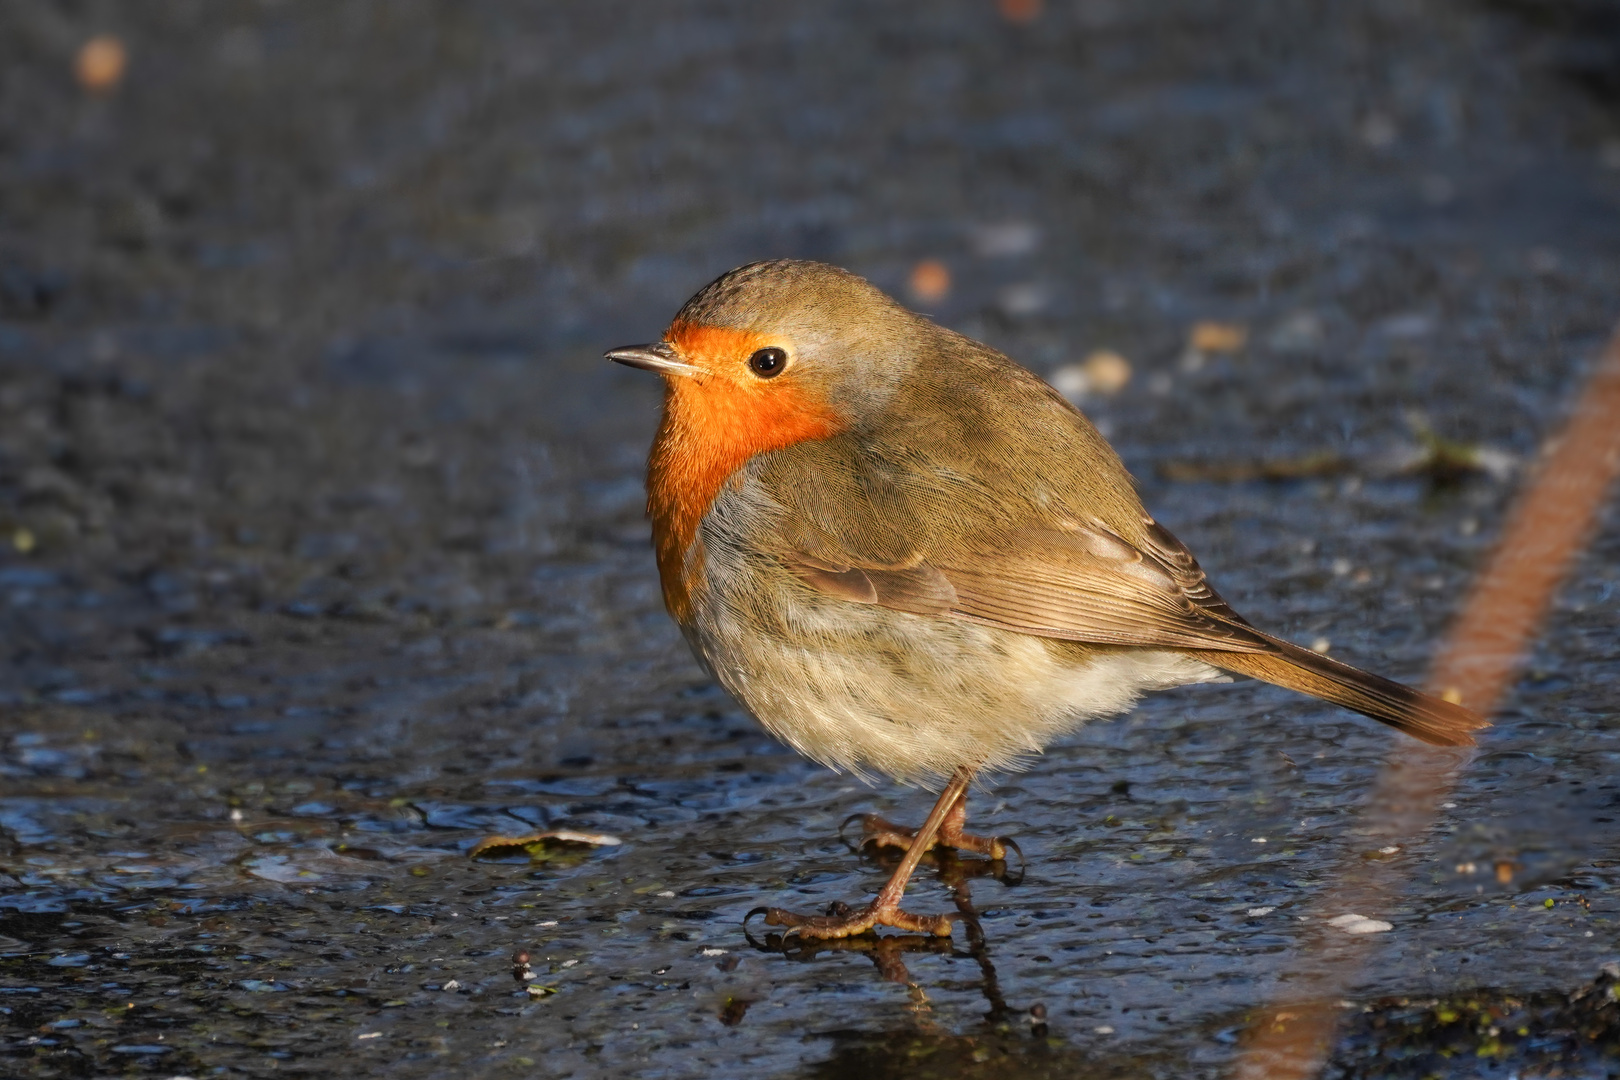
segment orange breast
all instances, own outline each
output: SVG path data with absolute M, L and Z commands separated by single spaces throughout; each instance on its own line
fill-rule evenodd
M 753 380 L 746 371 L 746 358 L 769 342 L 762 337 L 731 329 L 675 324 L 666 336 L 685 360 L 714 373 L 701 379 L 677 376 L 667 378 L 664 414 L 649 460 L 648 505 L 665 604 L 673 617 L 683 624 L 691 617 L 693 593 L 702 569 L 702 551 L 689 553 L 701 522 L 726 481 L 754 455 L 837 433 L 837 418 L 819 395 L 788 372 L 772 380 Z

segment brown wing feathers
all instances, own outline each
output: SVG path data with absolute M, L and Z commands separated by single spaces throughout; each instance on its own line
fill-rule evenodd
M 1185 572 L 1133 546 L 1099 524 L 1058 529 L 1021 529 L 1001 538 L 1003 542 L 940 555 L 938 561 L 959 595 L 953 612 L 959 617 L 999 624 L 1036 635 L 1107 644 L 1263 652 L 1271 647 L 1239 619 L 1224 615 L 1225 604 L 1205 588 L 1200 596 L 1192 587 L 1202 581 L 1202 574 L 1188 556 L 1196 582 Z
M 786 560 L 788 565 L 802 580 L 826 594 L 857 603 L 873 604 L 921 615 L 949 615 L 959 600 L 950 581 L 936 568 L 926 563 L 907 569 L 895 570 L 841 566 L 803 555 L 794 555 Z

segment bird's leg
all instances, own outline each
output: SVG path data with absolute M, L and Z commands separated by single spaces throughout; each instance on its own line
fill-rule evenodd
M 1017 847 L 1007 838 L 978 836 L 963 831 L 967 815 L 965 790 L 947 813 L 930 847 L 945 847 L 981 855 L 993 860 L 1005 860 L 1007 847 Z M 862 846 L 887 847 L 910 850 L 920 830 L 897 824 L 873 814 L 857 815 L 862 825 Z
M 809 916 L 778 908 L 756 909 L 750 916 L 762 910 L 767 925 L 789 927 L 801 937 L 823 939 L 848 937 L 866 932 L 879 925 L 944 937 L 952 933 L 952 921 L 947 915 L 920 916 L 901 911 L 899 903 L 909 879 L 946 819 L 960 800 L 972 777 L 972 770 L 965 767 L 957 770 L 922 826 L 916 832 L 906 854 L 884 887 L 870 903 L 857 910 L 841 904 L 834 905 L 827 916 Z

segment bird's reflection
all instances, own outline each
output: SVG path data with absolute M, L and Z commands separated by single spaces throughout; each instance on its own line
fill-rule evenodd
M 768 933 L 761 940 L 744 928 L 748 941 L 758 951 L 780 954 L 792 960 L 808 962 L 825 953 L 856 952 L 869 956 L 883 979 L 909 987 L 914 1005 L 927 1009 L 926 991 L 913 978 L 903 958 L 909 953 L 970 958 L 976 962 L 983 976 L 979 987 L 990 1007 L 985 1019 L 993 1024 L 1013 1014 L 1003 996 L 971 892 L 974 879 L 991 878 L 1006 886 L 1017 886 L 1023 879 L 1023 864 L 1011 870 L 1005 860 L 964 859 L 951 849 L 936 849 L 927 855 L 924 865 L 932 865 L 941 881 L 950 891 L 957 915 L 954 921 L 964 932 L 949 938 L 916 934 L 866 934 L 840 939 L 809 939 L 790 934 Z M 890 868 L 902 855 L 894 848 L 870 849 L 865 849 L 880 865 Z M 834 904 L 828 914 L 836 914 L 847 905 Z

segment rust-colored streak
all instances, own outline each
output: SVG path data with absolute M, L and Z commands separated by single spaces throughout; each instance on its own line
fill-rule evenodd
M 754 455 L 835 434 L 839 426 L 835 414 L 819 393 L 789 369 L 774 379 L 759 379 L 748 372 L 747 361 L 754 351 L 772 342 L 761 335 L 734 329 L 675 323 L 665 336 L 684 361 L 704 370 L 703 376 L 667 376 L 664 415 L 650 455 L 648 482 L 648 512 L 653 524 L 654 544 L 666 606 L 677 621 L 684 624 L 690 617 L 694 571 L 701 570 L 701 551 L 689 558 L 700 524 L 725 482 Z
M 1526 648 L 1545 616 L 1557 588 L 1589 540 L 1608 487 L 1620 469 L 1620 334 L 1618 330 L 1563 435 L 1552 444 L 1535 482 L 1519 504 L 1485 573 L 1476 582 L 1472 596 L 1453 628 L 1434 665 L 1430 681 L 1435 693 L 1460 695 L 1462 702 L 1478 710 L 1491 709 L 1508 687 Z
M 1429 689 L 1488 716 L 1507 692 L 1559 586 L 1589 540 L 1608 489 L 1620 469 L 1620 332 L 1617 328 L 1562 434 L 1551 441 L 1538 470 L 1511 514 L 1498 545 L 1441 648 L 1430 674 Z M 1251 1025 L 1233 1072 L 1243 1080 L 1304 1080 L 1319 1073 L 1331 1049 L 1340 1009 L 1336 1004 L 1358 971 L 1367 950 L 1346 950 L 1337 965 L 1320 958 L 1321 938 L 1305 946 L 1307 965 L 1283 977 L 1290 997 L 1265 1008 Z M 1426 832 L 1467 759 L 1463 754 L 1407 745 L 1392 755 L 1367 802 L 1358 835 L 1408 839 Z M 1312 923 L 1350 912 L 1371 916 L 1389 908 L 1399 883 L 1384 865 L 1351 857 L 1314 909 Z

